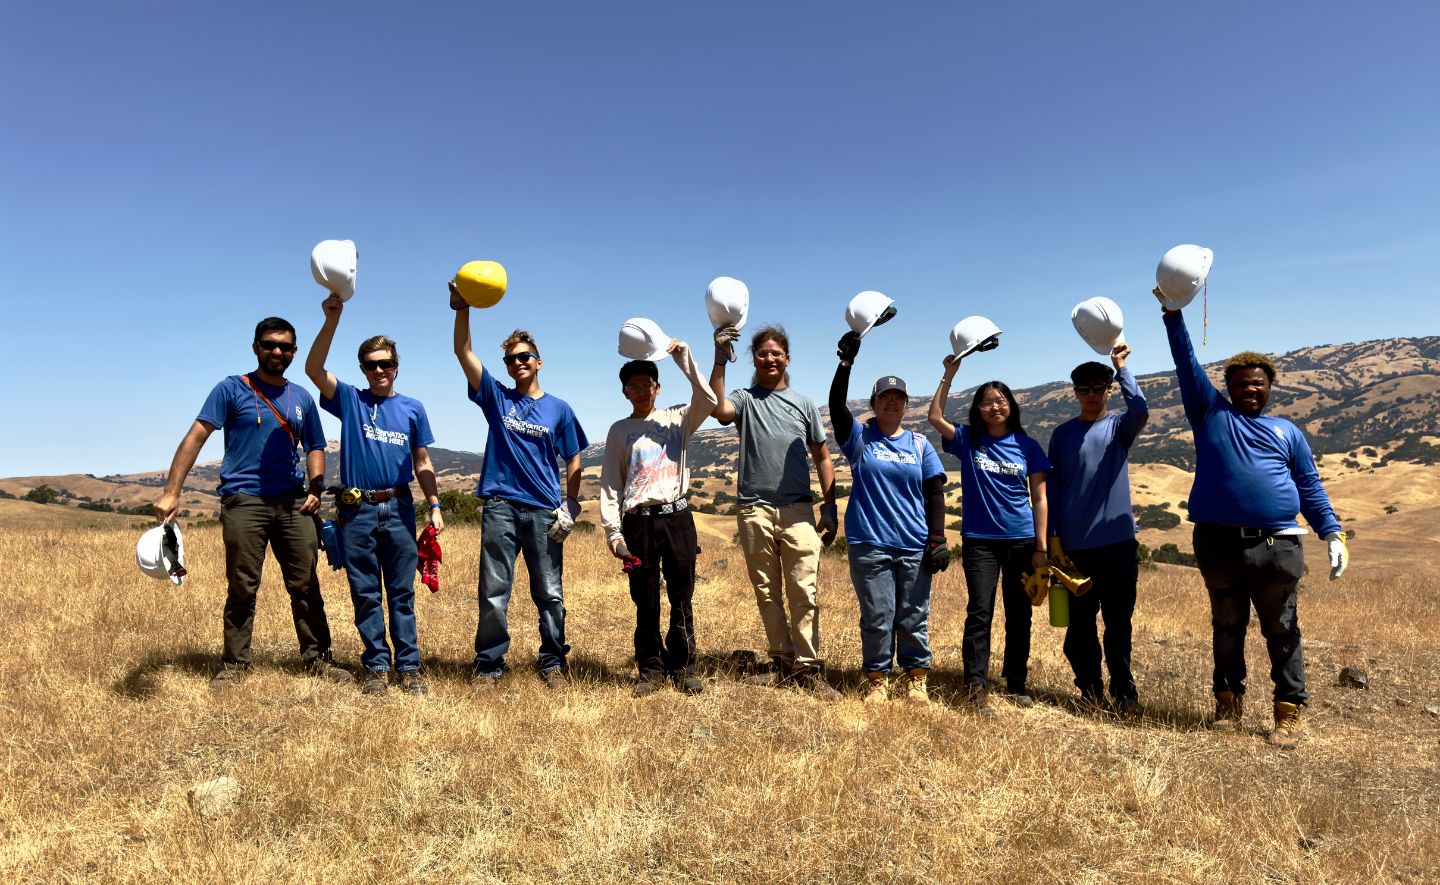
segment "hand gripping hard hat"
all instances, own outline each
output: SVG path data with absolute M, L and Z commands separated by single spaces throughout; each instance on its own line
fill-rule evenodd
M 1113 300 L 1103 297 L 1095 297 L 1077 304 L 1072 311 L 1071 317 L 1072 323 L 1082 339 L 1098 354 L 1109 355 L 1117 344 L 1124 344 L 1123 327 L 1123 315 L 1120 308 Z
M 318 284 L 339 296 L 343 301 L 347 301 L 354 295 L 358 255 L 354 242 L 349 240 L 325 240 L 315 246 L 312 251 L 311 260 L 312 275 Z
M 625 321 L 620 330 L 618 350 L 620 355 L 632 360 L 656 360 L 664 358 L 667 354 L 667 348 L 671 339 L 660 328 L 654 321 L 644 318 L 633 318 Z
M 891 319 L 896 313 L 893 299 L 879 292 L 866 290 L 859 293 L 852 298 L 846 307 L 845 318 L 851 330 L 863 336 L 873 328 Z
M 179 526 L 172 522 L 154 527 L 144 533 L 136 544 L 136 561 L 141 571 L 148 576 L 159 579 L 168 579 L 177 586 L 181 585 L 187 572 L 183 565 L 183 539 Z
M 1173 247 L 1164 254 L 1156 270 L 1156 283 L 1164 298 L 1164 305 L 1167 309 L 1178 310 L 1189 304 L 1202 289 L 1213 263 L 1213 250 L 1194 245 L 1186 244 Z
M 726 326 L 742 329 L 748 316 L 749 291 L 743 282 L 731 277 L 721 276 L 711 281 L 706 290 L 705 297 L 706 310 L 713 327 L 717 329 Z
M 465 302 L 473 308 L 488 308 L 499 302 L 506 292 L 508 281 L 506 270 L 498 262 L 484 260 L 467 262 L 457 272 L 454 279 L 454 284 Z
M 980 316 L 971 316 L 963 319 L 952 328 L 950 337 L 953 353 L 962 358 L 974 352 L 990 350 L 998 346 L 998 336 L 1003 332 L 990 319 Z

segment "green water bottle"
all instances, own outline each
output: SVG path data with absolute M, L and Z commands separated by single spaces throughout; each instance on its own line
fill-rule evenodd
M 1051 626 L 1057 628 L 1067 628 L 1069 624 L 1069 591 L 1064 585 L 1058 582 L 1052 582 L 1048 590 L 1049 620 Z

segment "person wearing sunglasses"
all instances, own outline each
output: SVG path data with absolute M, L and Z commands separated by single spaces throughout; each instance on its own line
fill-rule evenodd
M 1223 371 L 1226 396 L 1218 391 L 1197 359 L 1180 310 L 1169 309 L 1157 288 L 1183 405 L 1194 435 L 1196 470 L 1186 512 L 1193 523 L 1193 550 L 1209 596 L 1212 623 L 1214 716 L 1210 728 L 1230 733 L 1240 730 L 1246 686 L 1245 638 L 1253 605 L 1271 664 L 1274 727 L 1267 740 L 1278 749 L 1293 749 L 1304 736 L 1303 709 L 1308 699 L 1298 616 L 1298 584 L 1305 571 L 1298 514 L 1326 541 L 1332 581 L 1342 576 L 1350 560 L 1344 533 L 1325 491 L 1304 433 L 1293 422 L 1264 414 L 1277 373 L 1270 358 L 1249 350 L 1228 359 Z
M 1025 574 L 1048 569 L 1046 475 L 1051 466 L 1041 446 L 1023 430 L 1019 405 L 1007 384 L 992 380 L 977 387 L 969 412 L 969 424 L 958 428 L 944 417 L 944 404 L 963 356 L 951 355 L 943 359 L 944 373 L 930 404 L 927 418 L 943 439 L 942 450 L 960 459 L 962 503 L 962 561 L 968 596 L 962 644 L 963 672 L 970 704 L 979 716 L 994 717 L 988 690 L 992 627 L 998 581 L 1006 617 L 1002 676 L 1007 680 L 1007 693 L 1017 707 L 1032 707 L 1034 703 L 1026 689 L 1033 603 L 1025 589 Z
M 519 328 L 501 342 L 504 367 L 515 387 L 500 383 L 478 357 L 471 347 L 470 308 L 451 282 L 451 306 L 454 311 L 454 351 L 467 380 L 469 398 L 481 409 L 488 426 L 485 455 L 476 494 L 484 501 L 478 587 L 479 614 L 470 684 L 479 692 L 496 689 L 505 671 L 504 657 L 510 645 L 507 616 L 517 555 L 525 556 L 531 595 L 539 614 L 539 672 L 546 686 L 554 691 L 568 687 L 563 590 L 563 545 L 580 510 L 581 451 L 590 444 L 571 406 L 543 390 L 538 376 L 543 364 L 534 336 Z M 556 465 L 563 462 L 566 476 L 563 496 Z
M 338 379 L 325 365 L 344 307 L 344 301 L 334 292 L 322 302 L 324 320 L 305 362 L 306 373 L 321 392 L 320 407 L 341 420 L 340 482 L 345 491 L 337 502 L 337 516 L 356 625 L 362 643 L 363 693 L 377 695 L 386 693 L 392 669 L 400 690 L 410 694 L 426 694 L 429 686 L 421 673 L 414 586 L 418 563 L 415 505 L 410 481 L 417 480 L 427 503 L 430 522 L 438 532 L 445 529 L 436 480 L 428 449 L 434 440 L 423 403 L 394 391 L 400 356 L 395 341 L 385 336 L 374 336 L 359 344 L 358 363 L 367 383 L 364 391 Z M 390 643 L 385 639 L 388 608 Z
M 1092 579 L 1090 590 L 1078 596 L 1071 592 L 1064 648 L 1084 704 L 1091 709 L 1103 708 L 1102 647 L 1097 632 L 1097 614 L 1104 617 L 1103 662 L 1108 668 L 1115 713 L 1131 721 L 1144 716 L 1131 668 L 1132 622 L 1138 578 L 1138 548 L 1128 474 L 1128 451 L 1149 418 L 1146 399 L 1124 362 L 1132 350 L 1121 342 L 1110 353 L 1111 366 L 1090 360 L 1073 369 L 1071 379 L 1080 414 L 1056 427 L 1047 449 L 1052 468 L 1047 477 L 1050 563 Z M 1108 411 L 1108 398 L 1117 380 L 1126 409 L 1117 413 Z
M 635 657 L 639 674 L 634 696 L 644 697 L 658 692 L 668 679 L 685 694 L 702 693 L 704 684 L 695 671 L 696 645 L 692 600 L 699 543 L 686 495 L 690 480 L 686 455 L 689 439 L 715 408 L 718 399 L 699 372 L 686 343 L 672 339 L 665 349 L 691 384 L 690 403 L 657 409 L 660 387 L 658 366 L 651 360 L 630 360 L 620 368 L 621 393 L 633 407 L 630 416 L 614 423 L 608 432 L 600 481 L 600 515 L 612 555 L 622 561 L 636 609 Z M 660 629 L 661 574 L 670 606 L 669 629 L 662 640 Z
M 257 596 L 267 547 L 272 547 L 282 572 L 303 662 L 310 674 L 336 682 L 353 682 L 353 675 L 333 663 L 330 633 L 317 573 L 318 542 L 315 519 L 324 487 L 326 441 L 314 401 L 305 389 L 284 379 L 296 351 L 294 326 L 282 318 L 268 317 L 256 326 L 252 347 L 257 363 L 255 371 L 225 378 L 214 387 L 175 453 L 163 493 L 154 504 L 155 517 L 168 524 L 175 516 L 183 483 L 207 439 L 218 428 L 224 427 L 224 453 L 220 471 L 221 520 L 226 559 L 227 595 L 223 617 L 224 642 L 221 665 L 210 681 L 211 689 L 223 690 L 239 682 L 251 667 L 251 644 Z

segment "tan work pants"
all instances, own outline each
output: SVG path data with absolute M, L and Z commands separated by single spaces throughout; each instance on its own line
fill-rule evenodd
M 740 505 L 737 510 L 739 539 L 766 633 L 770 656 L 794 667 L 818 666 L 821 662 L 819 655 L 819 617 L 816 599 L 816 586 L 821 542 L 814 525 L 813 507 L 807 501 L 778 506 L 767 504 Z

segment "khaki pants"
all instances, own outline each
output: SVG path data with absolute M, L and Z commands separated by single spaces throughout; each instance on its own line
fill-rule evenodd
M 815 529 L 812 504 L 807 501 L 778 506 L 762 503 L 739 506 L 737 512 L 739 539 L 766 633 L 770 656 L 793 667 L 819 666 L 819 617 L 816 599 L 816 587 L 821 541 Z

